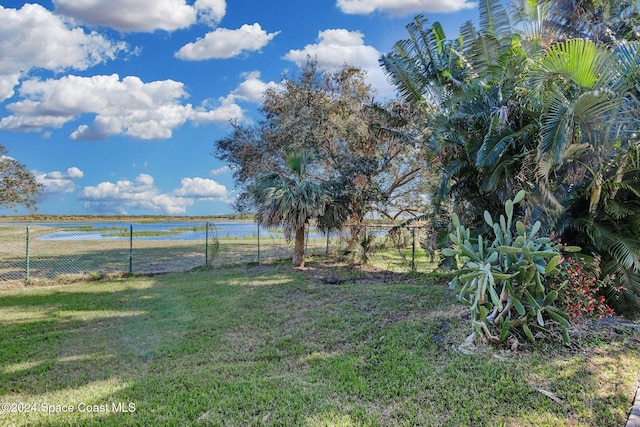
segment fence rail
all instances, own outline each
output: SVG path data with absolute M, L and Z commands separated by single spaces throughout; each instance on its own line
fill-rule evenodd
M 202 266 L 217 267 L 233 264 L 266 263 L 291 257 L 292 247 L 280 230 L 267 229 L 252 223 L 144 223 L 140 224 L 118 223 L 46 223 L 32 224 L 18 223 L 0 224 L 0 288 L 19 282 L 61 282 L 117 274 L 146 274 L 185 271 Z M 427 256 L 421 235 L 425 233 L 422 227 L 408 228 L 389 234 L 389 227 L 368 227 L 365 233 L 366 238 L 355 248 L 362 263 L 374 262 L 384 268 L 416 271 Z M 342 254 L 348 249 L 349 232 L 332 233 L 328 236 L 311 232 L 306 240 L 306 253 L 311 255 Z

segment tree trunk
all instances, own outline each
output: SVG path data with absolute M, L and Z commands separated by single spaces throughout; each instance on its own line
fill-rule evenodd
M 351 235 L 347 245 L 347 253 L 353 253 L 356 249 L 362 239 L 362 232 L 364 228 L 364 218 L 358 213 L 354 213 L 351 217 L 350 233 Z
M 293 259 L 293 267 L 304 267 L 304 247 L 305 231 L 305 227 L 303 223 L 300 227 L 296 229 L 295 234 L 294 248 Z

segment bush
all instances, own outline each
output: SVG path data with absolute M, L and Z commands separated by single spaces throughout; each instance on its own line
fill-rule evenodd
M 615 314 L 615 310 L 608 305 L 603 291 L 610 288 L 619 293 L 622 287 L 615 287 L 615 277 L 611 274 L 600 279 L 596 278 L 600 274 L 599 259 L 594 257 L 590 262 L 581 257 L 580 262 L 568 256 L 563 263 L 564 269 L 554 277 L 550 284 L 551 288 L 559 292 L 558 303 L 568 314 L 574 320 L 587 317 L 592 318 L 603 318 Z
M 557 290 L 545 288 L 549 276 L 561 273 L 563 257 L 560 253 L 561 245 L 550 238 L 537 236 L 542 224 L 538 221 L 529 227 L 520 221 L 513 223 L 514 206 L 523 200 L 525 193 L 521 190 L 513 200 L 508 200 L 505 205 L 505 215 L 500 215 L 498 222 L 494 222 L 489 212 L 484 211 L 484 219 L 495 235 L 489 239 L 480 234 L 472 239 L 469 229 L 460 224 L 458 217 L 453 215 L 454 232 L 449 236 L 454 248 L 442 249 L 443 256 L 456 256 L 463 265 L 449 285 L 458 292 L 458 299 L 471 308 L 473 328 L 476 340 L 487 341 L 498 344 L 515 343 L 524 338 L 534 342 L 536 335 L 555 336 L 559 326 L 564 342 L 568 342 L 569 316 L 561 309 L 553 305 L 559 295 Z M 580 248 L 563 247 L 568 251 L 574 251 Z

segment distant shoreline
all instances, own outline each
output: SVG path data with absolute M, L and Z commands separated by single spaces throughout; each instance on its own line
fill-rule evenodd
M 205 216 L 177 216 L 133 215 L 62 215 L 40 214 L 18 215 L 0 215 L 0 222 L 18 222 L 22 223 L 27 222 L 133 222 L 142 223 L 146 222 L 150 223 L 165 222 L 255 222 L 255 214 L 251 213 L 236 213 L 234 214 L 229 214 Z

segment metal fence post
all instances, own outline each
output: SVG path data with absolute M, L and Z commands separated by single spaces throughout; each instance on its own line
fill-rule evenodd
M 257 263 L 260 264 L 260 225 L 261 224 L 257 223 Z
M 28 281 L 30 276 L 30 264 L 29 243 L 29 225 L 27 225 L 26 228 L 26 248 L 25 269 L 25 277 L 26 281 Z
M 415 267 L 415 228 L 412 228 L 412 259 L 411 266 L 412 272 L 415 272 L 416 268 Z
M 325 256 L 328 256 L 329 252 L 329 237 L 330 235 L 328 229 L 327 232 L 327 236 L 326 245 Z
M 305 246 L 304 250 L 305 254 L 308 252 L 309 234 L 309 227 L 307 227 L 305 231 Z
M 129 274 L 133 274 L 133 267 L 132 263 L 133 259 L 133 224 L 130 224 L 130 238 L 129 257 Z
M 208 262 L 208 253 L 209 229 L 209 222 L 206 222 L 205 225 L 205 266 L 207 266 Z

